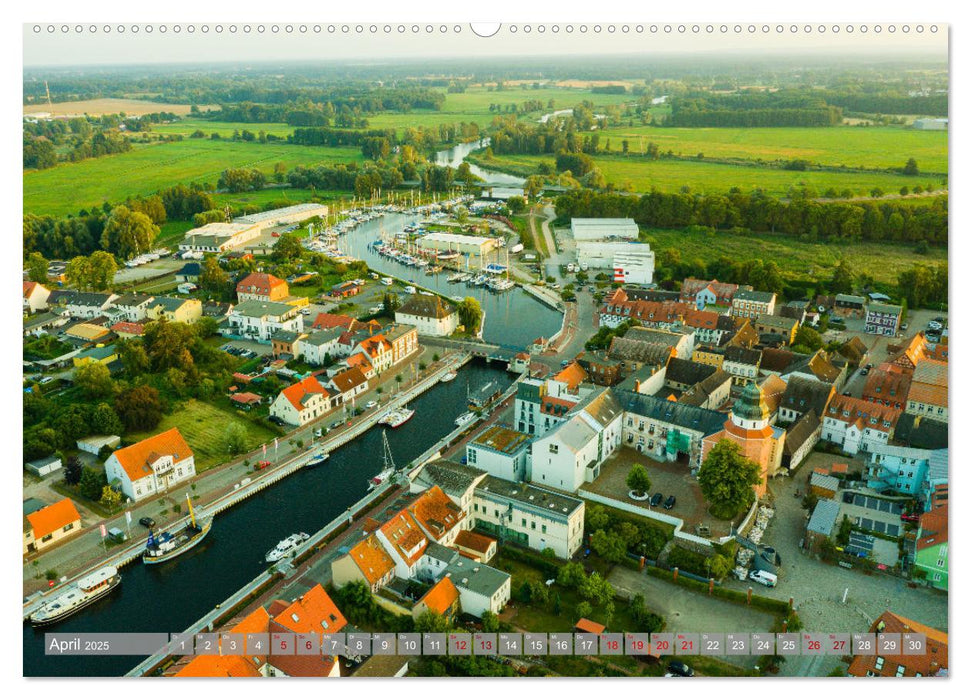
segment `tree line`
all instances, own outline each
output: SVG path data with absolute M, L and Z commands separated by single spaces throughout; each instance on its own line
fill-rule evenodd
M 694 91 L 671 101 L 671 114 L 664 122 L 666 126 L 687 127 L 816 127 L 836 125 L 842 122 L 842 110 L 815 95 L 789 90 L 781 90 L 776 92 L 748 91 L 728 94 Z
M 913 205 L 896 201 L 825 202 L 802 198 L 782 200 L 758 191 L 749 194 L 733 188 L 727 195 L 710 195 L 653 191 L 639 197 L 579 190 L 566 193 L 557 198 L 556 209 L 560 217 L 630 217 L 642 226 L 671 229 L 699 226 L 739 233 L 764 232 L 806 237 L 812 240 L 844 240 L 924 242 L 945 245 L 948 237 L 948 199 L 946 195 L 939 196 L 925 204 Z

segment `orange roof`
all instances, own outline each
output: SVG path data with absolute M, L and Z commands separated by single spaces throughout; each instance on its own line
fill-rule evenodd
M 327 391 L 320 383 L 314 375 L 310 375 L 302 380 L 282 390 L 283 396 L 299 411 L 305 408 L 303 401 L 306 396 L 314 394 L 321 394 L 328 395 Z
M 363 351 L 372 357 L 376 357 L 383 352 L 390 352 L 392 349 L 391 345 L 380 333 L 360 342 Z
M 912 382 L 910 391 L 907 396 L 907 400 L 930 405 L 947 407 L 948 403 L 948 363 L 929 359 L 922 359 L 917 365 L 912 376 Z
M 144 324 L 133 322 L 126 322 L 122 321 L 115 324 L 110 327 L 111 330 L 117 333 L 124 333 L 132 335 L 144 335 Z
M 553 377 L 554 380 L 567 384 L 570 391 L 575 391 L 578 386 L 587 379 L 587 374 L 579 364 L 575 360 L 568 365 Z
M 372 586 L 379 581 L 390 571 L 394 568 L 394 562 L 387 553 L 376 536 L 373 534 L 366 539 L 357 544 L 350 550 L 349 555 L 365 577 Z
M 831 474 L 844 474 L 848 473 L 848 464 L 844 463 L 834 463 L 831 468 L 830 471 Z
M 575 625 L 575 629 L 585 632 L 596 634 L 601 634 L 606 630 L 605 626 L 585 618 L 580 618 Z
M 454 504 L 439 486 L 435 485 L 422 494 L 408 509 L 414 518 L 431 537 L 437 541 L 450 531 L 461 523 L 464 514 L 460 508 Z
M 247 404 L 258 403 L 262 402 L 262 397 L 260 395 L 249 392 L 234 393 L 230 398 L 234 402 Z
M 548 413 L 552 415 L 564 415 L 577 404 L 576 403 L 555 397 L 548 396 L 544 396 L 542 400 L 541 409 L 541 413 Z M 555 410 L 554 407 L 560 407 L 561 410 Z
M 153 473 L 151 464 L 163 456 L 171 455 L 176 462 L 192 457 L 193 453 L 177 428 L 174 427 L 166 431 L 145 439 L 133 445 L 115 451 L 112 456 L 116 458 L 132 482 Z
M 849 424 L 855 424 L 859 427 L 883 431 L 892 430 L 901 415 L 901 411 L 895 408 L 855 398 L 838 395 L 833 397 L 823 417 L 836 420 Z M 884 421 L 891 423 L 889 429 L 882 425 Z M 875 423 L 871 423 L 871 419 L 875 419 Z M 844 411 L 850 415 L 843 415 Z
M 195 657 L 174 675 L 184 677 L 261 677 L 259 668 L 263 663 L 266 655 L 256 656 L 228 655 L 224 656 L 216 655 L 201 655 Z M 265 609 L 260 606 L 231 628 L 231 632 L 240 634 L 261 633 L 267 633 L 270 618 Z
M 917 551 L 933 546 L 948 543 L 948 506 L 946 501 L 945 503 L 920 516 L 920 538 L 916 544 Z
M 463 530 L 458 533 L 454 542 L 455 546 L 467 549 L 474 552 L 485 554 L 496 540 L 490 537 L 467 530 Z
M 337 327 L 344 327 L 349 329 L 355 320 L 352 316 L 342 315 L 337 315 L 326 313 L 319 313 L 311 328 L 316 329 L 327 329 Z
M 340 393 L 344 393 L 366 382 L 367 378 L 359 367 L 351 367 L 333 376 L 330 381 Z
M 866 676 L 868 672 L 874 676 L 896 677 L 900 672 L 904 677 L 925 676 L 933 676 L 948 668 L 948 634 L 886 610 L 871 626 L 870 632 L 922 634 L 926 636 L 926 653 L 918 655 L 884 655 L 880 657 L 873 655 L 866 656 L 858 655 L 854 657 L 848 669 L 848 675 L 859 677 Z M 883 659 L 878 669 L 877 658 Z M 901 672 L 897 667 L 904 667 Z
M 445 576 L 429 590 L 426 593 L 417 603 L 423 603 L 430 610 L 436 613 L 443 615 L 453 608 L 459 597 L 459 592 L 448 576 Z
M 23 281 L 23 297 L 28 299 L 34 289 L 37 285 L 37 283 L 32 281 Z
M 300 634 L 313 633 L 337 633 L 346 626 L 347 621 L 323 587 L 318 583 L 279 614 L 274 617 L 275 622 L 285 627 L 292 632 Z
M 60 530 L 65 526 L 80 520 L 80 516 L 73 502 L 69 498 L 65 498 L 60 501 L 47 506 L 27 515 L 28 520 L 33 530 L 35 539 L 40 539 L 47 535 Z
M 381 527 L 382 532 L 402 559 L 410 567 L 421 557 L 428 545 L 428 540 L 411 514 L 406 510 L 402 510 L 395 516 Z
M 266 296 L 271 300 L 275 300 L 288 296 L 289 290 L 287 283 L 285 281 L 267 273 L 258 273 L 254 272 L 249 274 L 239 282 L 236 287 L 237 294 L 242 293 L 250 293 Z
M 684 322 L 686 326 L 696 328 L 715 329 L 720 315 L 715 312 L 695 310 L 691 310 L 684 314 Z
M 358 352 L 348 357 L 345 361 L 349 367 L 359 367 L 364 373 L 373 368 L 373 366 L 364 353 Z

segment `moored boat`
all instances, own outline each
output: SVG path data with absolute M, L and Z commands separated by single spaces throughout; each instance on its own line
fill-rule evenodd
M 456 427 L 464 427 L 472 422 L 476 419 L 476 414 L 470 411 L 459 416 L 455 421 Z
M 379 420 L 379 423 L 394 428 L 398 427 L 412 418 L 415 412 L 413 409 L 402 407 L 402 408 L 391 411 L 384 416 Z
M 293 554 L 298 546 L 309 539 L 309 534 L 301 532 L 293 534 L 281 541 L 271 550 L 265 556 L 265 561 L 269 563 L 277 562 L 284 558 Z
M 189 521 L 180 529 L 173 533 L 166 531 L 156 534 L 151 530 L 143 554 L 143 562 L 147 564 L 157 564 L 171 560 L 198 545 L 209 534 L 212 524 L 212 517 L 204 514 L 197 520 L 188 493 L 186 499 L 188 504 L 190 516 Z
M 304 468 L 313 468 L 319 466 L 329 459 L 329 454 L 324 453 L 321 451 L 315 453 L 306 464 Z
M 443 374 L 441 378 L 440 377 L 440 382 L 449 382 L 453 380 L 457 377 L 457 373 L 453 371 L 446 372 L 448 373 Z
M 33 625 L 38 626 L 53 624 L 72 615 L 107 595 L 122 581 L 115 566 L 106 566 L 81 578 L 30 616 L 30 621 Z

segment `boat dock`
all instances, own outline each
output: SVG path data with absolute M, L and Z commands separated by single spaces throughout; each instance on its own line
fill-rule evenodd
M 205 504 L 194 504 L 205 510 L 207 514 L 214 516 L 286 478 L 303 467 L 312 460 L 315 453 L 322 449 L 328 454 L 354 440 L 376 425 L 385 412 L 364 416 L 357 422 L 334 438 L 309 446 L 307 450 L 275 467 L 267 470 L 248 481 L 244 479 L 230 491 Z M 78 579 L 104 566 L 114 566 L 120 570 L 140 557 L 145 548 L 148 536 L 135 538 L 128 546 L 93 564 L 55 587 L 34 595 L 23 602 L 23 616 L 24 620 Z M 437 385 L 443 375 L 451 371 L 456 371 L 472 359 L 472 353 L 465 352 L 459 355 L 446 358 L 441 367 L 412 386 L 402 391 L 388 406 L 388 410 L 394 410 L 406 405 L 421 394 Z M 189 521 L 187 516 L 168 525 L 166 529 L 174 530 L 182 527 Z M 377 488 L 372 495 L 383 490 Z

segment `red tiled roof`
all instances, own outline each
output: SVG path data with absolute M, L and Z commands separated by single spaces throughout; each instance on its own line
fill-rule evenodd
M 282 611 L 274 616 L 274 621 L 292 632 L 300 634 L 313 633 L 337 633 L 346 626 L 347 621 L 341 612 L 322 586 L 319 583 L 312 588 Z
M 127 322 L 123 321 L 115 324 L 110 327 L 110 330 L 120 334 L 123 333 L 133 335 L 143 335 L 145 326 L 141 323 L 133 322 Z
M 394 563 L 374 533 L 366 539 L 361 541 L 349 551 L 349 555 L 355 564 L 372 586 L 379 581 L 394 568 Z
M 579 364 L 578 362 L 573 361 L 564 368 L 553 377 L 554 380 L 565 383 L 571 392 L 576 390 L 579 385 L 586 380 L 588 375 Z
M 249 392 L 234 393 L 230 398 L 234 403 L 251 404 L 261 403 L 262 399 L 260 395 Z
M 454 541 L 454 546 L 464 548 L 477 553 L 486 554 L 489 550 L 492 544 L 496 542 L 493 538 L 467 530 L 463 530 L 459 532 Z
M 596 634 L 601 634 L 606 630 L 605 626 L 585 618 L 580 618 L 575 625 L 575 629 L 584 632 Z
M 135 481 L 153 473 L 151 464 L 162 456 L 172 455 L 174 461 L 178 462 L 193 456 L 193 453 L 177 428 L 173 428 L 143 440 L 133 445 L 115 451 L 113 455 L 125 471 L 131 481 Z
M 439 486 L 435 485 L 422 494 L 408 509 L 417 522 L 437 541 L 461 523 L 464 514 L 460 508 L 454 504 Z
M 346 315 L 337 315 L 326 313 L 319 313 L 312 326 L 313 329 L 327 329 L 337 327 L 342 327 L 350 329 L 351 325 L 354 323 L 355 319 Z
M 916 550 L 920 550 L 948 542 L 948 506 L 946 502 L 944 504 L 922 514 L 920 518 L 920 531 L 921 537 L 916 544 Z
M 381 527 L 381 531 L 401 558 L 410 566 L 417 562 L 427 547 L 428 540 L 411 514 L 406 510 L 402 510 L 395 516 Z
M 236 287 L 237 295 L 241 293 L 259 294 L 274 300 L 286 297 L 289 293 L 289 288 L 285 281 L 267 273 L 259 273 L 255 272 L 249 274 L 239 282 Z
M 848 674 L 856 677 L 871 676 L 895 677 L 899 674 L 905 677 L 924 676 L 934 676 L 948 667 L 948 634 L 886 610 L 871 626 L 870 632 L 922 634 L 926 636 L 926 653 L 917 655 L 860 655 L 854 657 L 848 668 Z

